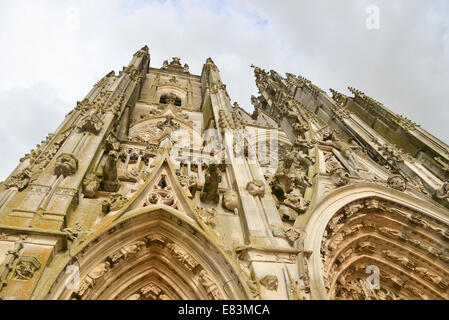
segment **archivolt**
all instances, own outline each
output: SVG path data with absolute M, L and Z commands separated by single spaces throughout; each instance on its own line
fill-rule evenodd
M 309 265 L 313 298 L 327 299 L 449 299 L 449 224 L 447 214 L 444 210 L 402 193 L 379 186 L 371 185 L 358 186 L 359 193 L 354 195 L 349 188 L 344 188 L 322 202 L 314 212 L 306 230 L 309 235 L 305 242 L 305 249 L 313 251 Z M 365 280 L 371 275 L 366 273 L 369 266 L 379 269 L 380 288 L 371 288 Z
M 224 253 L 212 243 L 204 233 L 172 210 L 158 208 L 138 209 L 126 219 L 115 224 L 100 234 L 82 249 L 70 263 L 77 266 L 74 260 L 78 260 L 80 267 L 80 287 L 72 290 L 66 285 L 72 275 L 61 272 L 46 299 L 196 299 L 248 299 L 246 291 L 232 262 L 228 260 Z

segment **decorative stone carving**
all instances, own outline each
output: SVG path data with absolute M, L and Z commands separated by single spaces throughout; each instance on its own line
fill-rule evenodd
M 206 225 L 215 224 L 215 218 L 217 214 L 217 213 L 215 208 L 197 208 L 198 215 L 200 218 Z
M 265 185 L 263 181 L 258 179 L 257 179 L 248 183 L 246 189 L 252 196 L 258 196 L 263 197 L 265 193 Z
M 334 131 L 327 130 L 323 135 L 323 140 L 319 142 L 323 145 L 331 146 L 335 148 L 341 152 L 349 162 L 353 169 L 360 169 L 359 165 L 355 151 L 358 150 L 362 150 L 361 147 L 355 144 L 353 139 L 349 139 L 349 143 L 339 139 Z
M 128 201 L 128 199 L 124 196 L 118 193 L 113 193 L 115 194 L 110 194 L 110 210 L 113 211 L 120 210 Z
M 96 282 L 101 278 L 107 274 L 111 268 L 111 265 L 109 261 L 105 261 L 96 266 L 80 283 L 79 289 L 75 289 L 73 293 L 75 297 L 79 299 L 83 299 L 86 295 L 90 289 L 94 287 Z
M 271 183 L 273 192 L 275 196 L 280 200 L 278 201 L 283 201 L 287 194 L 291 193 L 295 188 L 303 192 L 307 188 L 312 186 L 312 185 L 306 174 L 306 168 L 308 167 L 300 163 L 300 160 L 296 161 L 297 152 L 293 151 L 288 153 L 280 163 L 278 167 Z M 292 195 L 302 197 L 300 193 L 296 192 Z
M 92 133 L 92 134 L 96 134 L 101 130 L 103 123 L 99 117 L 98 114 L 94 113 L 96 114 L 88 115 L 86 116 L 81 119 L 77 127 L 82 131 L 86 131 Z
M 423 267 L 416 267 L 415 270 L 416 272 L 429 281 L 436 285 L 442 289 L 447 289 L 449 283 L 440 276 L 428 270 L 427 268 Z
M 160 288 L 156 285 L 151 283 L 139 290 L 142 296 L 142 297 L 148 300 L 169 300 L 168 296 L 164 293 L 163 292 L 161 288 Z
M 440 188 L 435 192 L 434 197 L 437 201 L 447 201 L 449 198 L 449 180 L 445 180 L 447 181 L 444 181 Z
M 147 195 L 146 201 L 144 205 L 144 206 L 157 205 L 164 205 L 172 207 L 176 207 L 176 200 L 171 188 L 167 187 L 166 189 L 155 189 Z
M 128 245 L 127 245 L 121 248 L 115 252 L 107 258 L 111 265 L 112 266 L 114 266 L 118 264 L 128 258 L 129 256 L 137 254 L 144 246 L 145 248 L 145 242 L 143 241 L 138 241 Z
M 31 180 L 31 178 L 30 174 L 27 169 L 23 171 L 19 172 L 19 173 L 8 178 L 4 183 L 4 184 L 6 188 L 10 188 L 15 187 L 20 191 L 26 188 L 29 184 Z
M 118 158 L 117 152 L 113 150 L 109 152 L 108 157 L 105 164 L 103 168 L 103 188 L 105 191 L 112 192 L 116 192 L 119 190 L 120 186 L 120 182 L 118 181 L 117 168 L 117 156 Z
M 101 179 L 94 174 L 95 173 L 90 173 L 84 178 L 83 183 L 83 193 L 85 197 L 90 198 L 94 198 L 96 193 L 99 189 L 101 184 Z
M 273 291 L 277 291 L 278 287 L 278 280 L 277 276 L 273 275 L 266 275 L 259 281 L 261 285 L 262 285 L 268 289 L 269 290 Z
M 407 185 L 405 179 L 400 175 L 391 175 L 387 180 L 387 185 L 392 188 L 401 191 L 405 191 L 407 187 Z
M 219 197 L 218 186 L 221 181 L 221 172 L 216 164 L 210 164 L 206 170 L 204 187 L 202 192 L 200 198 L 202 202 L 211 202 L 217 204 L 219 201 Z
M 350 178 L 349 174 L 345 169 L 341 168 L 337 168 L 331 171 L 331 179 L 333 183 L 336 187 L 341 187 L 346 185 L 350 182 Z
M 15 242 L 14 247 L 12 250 L 8 250 L 5 257 L 3 261 L 0 265 L 0 293 L 7 284 L 7 282 L 8 276 L 13 269 L 14 262 L 17 260 L 24 246 L 24 240 L 25 240 L 27 236 L 25 235 L 21 235 L 20 237 L 19 235 L 19 240 Z M 1 300 L 1 296 L 0 294 L 0 298 Z
M 19 258 L 17 265 L 15 269 L 14 279 L 18 280 L 22 280 L 26 281 L 32 279 L 36 271 L 37 271 L 41 268 L 41 264 L 39 260 L 36 258 L 32 256 L 23 256 Z
M 415 264 L 406 257 L 396 253 L 390 250 L 382 250 L 382 252 L 385 256 L 391 260 L 398 262 L 399 264 L 408 269 L 413 270 L 415 266 Z
M 164 235 L 159 234 L 155 233 L 147 236 L 145 238 L 149 246 L 153 244 L 156 244 L 163 248 L 167 244 L 167 240 Z
M 286 236 L 290 244 L 293 245 L 296 240 L 300 239 L 302 235 L 302 231 L 301 230 L 291 226 L 287 226 L 289 227 L 285 227 L 284 230 Z
M 199 265 L 193 257 L 189 254 L 182 248 L 176 244 L 170 242 L 167 246 L 169 249 L 174 258 L 176 259 L 188 269 L 188 270 L 193 271 Z
M 308 208 L 310 202 L 302 197 L 301 192 L 297 189 L 293 189 L 291 192 L 286 195 L 284 201 L 283 200 L 284 206 L 285 206 L 295 211 L 297 214 L 295 214 L 290 212 L 291 213 L 287 213 L 284 209 L 285 213 L 283 214 L 288 214 L 284 216 L 284 220 L 295 221 L 296 219 L 298 213 L 299 214 L 301 214 L 305 212 Z
M 178 178 L 180 184 L 183 188 L 189 198 L 192 199 L 194 198 L 197 190 L 197 179 L 195 175 L 179 175 Z
M 250 289 L 251 295 L 253 299 L 257 298 L 260 294 L 260 291 L 256 280 L 252 280 L 250 278 L 247 282 L 248 288 Z
M 108 153 L 113 150 L 118 152 L 120 148 L 120 142 L 117 137 L 113 134 L 111 132 L 105 142 L 105 151 Z
M 223 300 L 223 297 L 217 285 L 211 277 L 205 270 L 201 270 L 198 275 L 199 276 L 199 280 L 200 282 L 206 290 L 207 292 L 213 300 Z
M 78 168 L 78 160 L 72 155 L 67 153 L 63 153 L 57 158 L 56 163 L 54 169 L 54 174 L 58 176 L 62 175 L 65 176 L 69 176 L 75 174 Z
M 75 224 L 75 228 L 66 228 L 62 230 L 65 234 L 66 233 L 69 240 L 74 241 L 77 239 L 81 239 L 84 236 L 90 234 L 90 232 L 84 228 L 82 227 L 80 223 L 76 222 Z
M 227 209 L 231 211 L 233 211 L 238 208 L 239 203 L 239 199 L 238 195 L 235 191 L 231 190 L 229 190 L 224 193 L 222 201 L 222 206 Z

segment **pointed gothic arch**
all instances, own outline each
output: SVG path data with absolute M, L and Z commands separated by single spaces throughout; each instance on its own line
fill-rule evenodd
M 81 299 L 85 300 L 96 299 L 108 300 L 117 299 L 248 299 L 248 290 L 241 280 L 237 265 L 201 230 L 172 208 L 162 205 L 136 209 L 106 229 L 99 232 L 88 242 L 78 249 L 74 257 L 65 263 L 51 289 L 45 299 Z M 74 278 L 71 273 L 64 273 L 68 265 L 80 265 L 80 289 L 72 289 L 66 285 Z
M 357 193 L 353 192 L 354 186 L 343 187 L 326 196 L 314 210 L 306 229 L 304 249 L 312 253 L 307 262 L 311 289 L 312 299 L 448 299 L 449 279 L 449 218 L 444 209 L 399 191 L 368 183 L 357 185 Z M 369 288 L 365 281 L 371 274 L 369 265 L 379 269 L 379 289 Z

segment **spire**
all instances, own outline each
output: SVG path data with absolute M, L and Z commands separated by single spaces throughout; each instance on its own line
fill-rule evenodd
M 147 45 L 146 45 L 143 47 L 134 54 L 134 56 L 139 56 L 148 55 L 149 53 L 149 49 Z

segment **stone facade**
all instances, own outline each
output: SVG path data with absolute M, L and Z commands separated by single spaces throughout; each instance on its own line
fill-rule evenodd
M 251 115 L 231 101 L 216 64 L 208 57 L 199 76 L 190 73 L 189 66 L 176 57 L 159 68 L 151 68 L 148 47 L 135 52 L 130 64 L 117 74 L 109 72 L 67 116 L 59 128 L 20 160 L 20 164 L 0 186 L 0 299 L 121 299 L 126 300 L 209 299 L 449 299 L 449 147 L 405 117 L 394 114 L 379 102 L 352 87 L 353 98 L 331 89 L 332 97 L 305 78 L 289 74 L 285 76 L 253 66 L 260 96 L 251 98 L 255 110 Z

